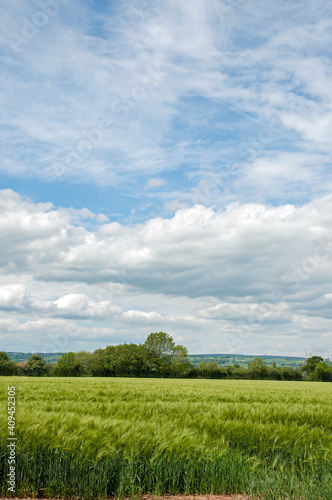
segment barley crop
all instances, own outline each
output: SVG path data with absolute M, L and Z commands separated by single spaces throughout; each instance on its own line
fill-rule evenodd
M 270 381 L 106 378 L 49 378 L 1 377 L 2 384 L 0 421 L 1 429 L 0 469 L 1 495 L 8 495 L 6 481 L 7 468 L 6 433 L 6 391 L 8 385 L 16 385 L 17 403 L 17 486 L 16 495 L 88 498 L 100 498 L 111 495 L 137 497 L 142 494 L 246 493 L 254 498 L 308 500 L 332 500 L 332 384 Z

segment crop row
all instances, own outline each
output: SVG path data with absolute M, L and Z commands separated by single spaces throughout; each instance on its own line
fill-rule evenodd
M 293 382 L 145 379 L 37 379 L 12 377 L 1 381 L 16 386 L 17 401 L 16 430 L 18 440 L 17 453 L 17 494 L 41 494 L 94 498 L 112 494 L 117 496 L 136 495 L 143 493 L 233 493 L 246 492 L 258 497 L 264 494 L 264 498 L 332 499 L 332 400 L 330 384 Z M 2 494 L 5 494 L 6 452 L 6 421 L 2 418 L 1 461 Z

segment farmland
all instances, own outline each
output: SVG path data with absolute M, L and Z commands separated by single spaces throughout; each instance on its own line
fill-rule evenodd
M 332 384 L 270 381 L 107 378 L 49 378 L 1 377 L 1 495 L 8 495 L 6 479 L 7 469 L 7 386 L 16 386 L 16 492 L 12 496 L 35 495 L 88 498 L 99 498 L 107 495 L 136 496 L 146 493 L 159 495 L 167 493 L 246 493 L 253 498 L 327 500 L 332 498 Z

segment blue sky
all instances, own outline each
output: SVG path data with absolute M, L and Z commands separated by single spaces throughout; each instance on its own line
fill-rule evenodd
M 256 354 L 322 355 L 330 358 L 332 333 L 331 210 L 332 199 L 331 140 L 332 118 L 331 66 L 332 6 L 326 0 L 282 1 L 270 4 L 262 0 L 127 1 L 15 0 L 1 7 L 0 42 L 1 86 L 0 228 L 2 252 L 0 282 L 0 334 L 4 350 L 90 350 L 121 342 L 142 342 L 150 332 L 164 330 L 193 352 L 233 352 Z

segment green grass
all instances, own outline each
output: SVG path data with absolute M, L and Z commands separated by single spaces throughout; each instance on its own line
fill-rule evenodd
M 273 499 L 332 500 L 332 384 L 316 383 L 262 381 L 95 378 L 48 378 L 2 377 L 1 406 L 0 480 L 2 495 L 8 495 L 6 481 L 6 414 L 7 386 L 15 386 L 17 403 L 17 434 L 18 439 L 17 460 L 16 495 L 37 495 L 88 498 L 101 498 L 107 495 L 136 496 L 147 493 L 159 495 L 167 493 L 245 493 L 256 498 Z

